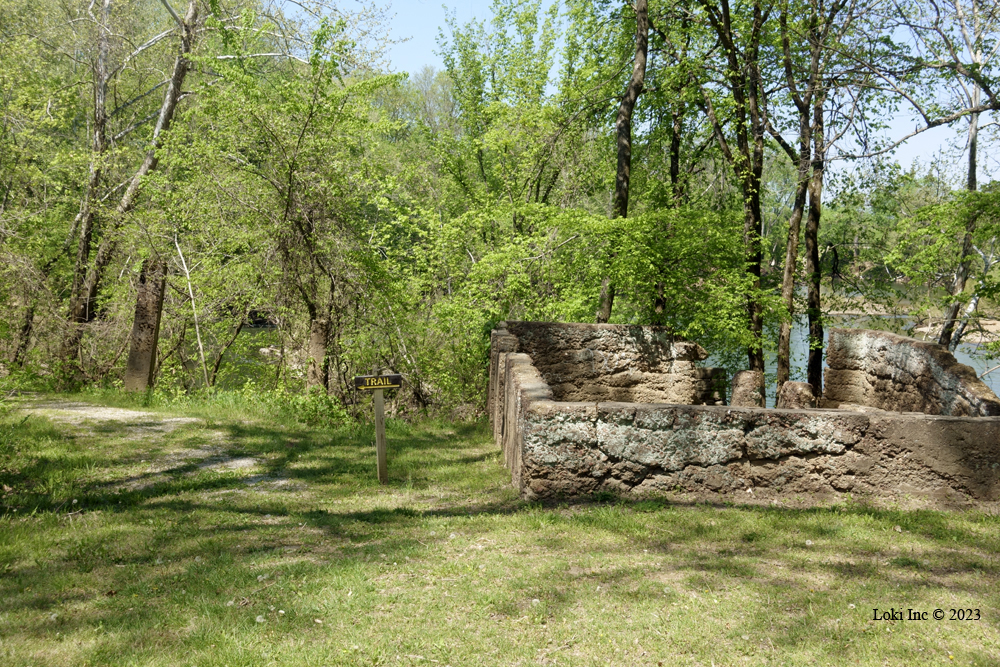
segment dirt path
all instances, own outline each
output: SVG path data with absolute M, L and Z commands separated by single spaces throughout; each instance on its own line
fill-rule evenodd
M 266 460 L 246 454 L 225 429 L 213 427 L 203 418 L 168 416 L 148 411 L 95 405 L 81 402 L 56 400 L 28 401 L 19 408 L 22 413 L 42 417 L 65 427 L 75 438 L 119 439 L 132 443 L 144 443 L 140 449 L 129 443 L 128 448 L 142 457 L 122 471 L 124 476 L 112 485 L 121 490 L 141 490 L 165 483 L 180 475 L 193 476 L 205 471 L 240 474 L 247 485 L 262 491 L 290 486 L 288 481 L 277 475 L 266 473 Z

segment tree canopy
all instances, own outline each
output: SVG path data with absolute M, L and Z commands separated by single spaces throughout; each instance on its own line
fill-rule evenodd
M 910 329 L 922 326 L 954 350 L 996 307 L 997 196 L 982 157 L 1000 101 L 995 61 L 999 25 L 994 6 L 975 1 L 893 3 L 879 0 L 598 0 L 495 0 L 489 20 L 443 24 L 437 44 L 445 67 L 394 75 L 386 57 L 386 14 L 376 6 L 243 0 L 102 0 L 69 4 L 0 0 L 0 320 L 0 373 L 7 382 L 59 387 L 120 385 L 169 393 L 252 387 L 317 397 L 340 415 L 358 403 L 351 376 L 390 369 L 408 380 L 393 408 L 401 413 L 483 402 L 490 330 L 505 319 L 660 324 L 710 350 L 715 366 L 767 370 L 778 384 L 799 376 L 821 391 L 824 325 L 851 308 L 894 313 L 905 302 Z M 898 142 L 888 117 L 910 113 L 920 131 L 949 124 L 965 139 L 952 156 L 928 156 L 928 168 L 895 164 L 887 151 Z M 802 315 L 808 328 L 808 359 L 792 359 L 791 330 Z

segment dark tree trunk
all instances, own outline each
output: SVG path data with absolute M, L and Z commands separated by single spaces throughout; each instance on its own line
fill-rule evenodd
M 643 90 L 647 58 L 649 25 L 648 12 L 648 0 L 637 0 L 635 5 L 636 19 L 636 43 L 633 73 L 620 104 L 616 121 L 617 149 L 617 166 L 612 218 L 626 218 L 628 213 L 631 160 L 632 126 L 632 117 L 637 101 Z M 615 295 L 615 287 L 609 279 L 605 278 L 602 282 L 599 306 L 596 315 L 596 322 L 605 323 L 610 319 Z
M 777 360 L 777 389 L 779 393 L 782 385 L 790 379 L 790 338 L 792 325 L 794 321 L 794 294 L 800 230 L 810 180 L 808 172 L 809 164 L 809 154 L 807 151 L 800 160 L 799 176 L 793 208 L 790 219 L 781 292 L 782 301 L 787 311 L 788 319 L 783 319 L 780 325 Z
M 664 325 L 664 314 L 666 309 L 665 288 L 665 284 L 662 282 L 657 282 L 655 286 L 654 311 L 654 324 L 659 325 Z
M 131 392 L 147 390 L 153 386 L 154 374 L 156 366 L 157 350 L 166 280 L 166 264 L 162 259 L 152 258 L 144 261 L 140 273 L 133 326 L 131 331 L 129 352 L 124 381 L 124 389 Z
M 11 357 L 11 364 L 18 367 L 22 367 L 27 353 L 33 328 L 35 309 L 34 303 L 30 303 L 25 309 L 19 334 L 17 344 Z
M 763 333 L 763 308 L 760 297 L 762 219 L 760 209 L 760 192 L 763 167 L 764 139 L 767 132 L 765 95 L 759 58 L 764 26 L 771 11 L 770 6 L 765 9 L 758 0 L 753 3 L 752 23 L 746 37 L 734 32 L 729 1 L 699 0 L 725 53 L 728 65 L 726 79 L 733 96 L 732 120 L 734 147 L 726 137 L 721 118 L 717 114 L 708 89 L 702 85 L 703 106 L 723 155 L 733 170 L 741 191 L 744 214 L 744 243 L 747 272 L 750 279 L 750 287 L 746 296 L 748 327 L 751 341 L 747 348 L 749 370 L 764 372 Z
M 670 157 L 669 172 L 672 202 L 674 206 L 679 206 L 683 198 L 682 188 L 680 182 L 681 144 L 684 114 L 682 109 L 675 109 L 671 112 L 672 120 L 672 131 L 669 152 Z
M 798 145 L 796 149 L 784 141 L 779 132 L 768 128 L 797 168 L 797 185 L 790 219 L 782 281 L 781 296 L 788 317 L 780 323 L 777 358 L 777 391 L 779 395 L 782 387 L 790 378 L 791 357 L 790 344 L 791 331 L 794 320 L 794 295 L 801 226 L 811 179 L 811 161 L 814 115 L 813 102 L 820 86 L 821 42 L 818 13 L 814 4 L 807 24 L 810 37 L 810 59 L 807 79 L 803 85 L 799 84 L 795 72 L 795 60 L 792 53 L 792 32 L 788 27 L 789 7 L 783 7 L 779 16 L 783 61 L 786 83 L 797 112 L 799 124 Z
M 965 289 L 969 274 L 973 249 L 973 236 L 976 225 L 976 216 L 970 216 L 963 238 L 960 262 L 949 290 L 953 300 L 946 311 L 944 317 L 944 324 L 937 343 L 953 349 L 960 340 L 953 340 L 953 334 L 963 302 L 960 298 Z M 967 179 L 967 190 L 971 192 L 977 190 L 977 159 L 978 125 L 979 113 L 970 114 L 969 141 L 969 155 Z
M 746 201 L 744 207 L 745 220 L 744 225 L 744 239 L 747 261 L 747 271 L 751 277 L 751 290 L 747 297 L 747 308 L 749 323 L 749 330 L 754 341 L 748 348 L 748 370 L 764 372 L 764 355 L 762 343 L 763 333 L 763 307 L 760 300 L 762 253 L 762 221 L 760 213 L 759 187 L 744 195 Z M 759 185 L 761 180 L 759 171 L 755 171 L 747 180 L 753 180 Z
M 825 165 L 825 132 L 823 112 L 825 96 L 820 95 L 814 102 L 814 143 L 812 167 L 813 171 L 809 186 L 809 210 L 805 233 L 806 259 L 806 271 L 808 283 L 807 312 L 809 327 L 809 349 L 807 365 L 807 381 L 812 385 L 814 393 L 817 397 L 822 396 L 823 380 L 823 369 L 824 335 L 822 319 L 820 286 L 821 282 L 821 269 L 819 259 L 818 236 L 821 214 L 821 203 Z

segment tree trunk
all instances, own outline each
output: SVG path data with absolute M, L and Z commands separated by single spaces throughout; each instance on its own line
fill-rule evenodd
M 821 280 L 818 240 L 818 232 L 820 223 L 824 172 L 825 168 L 825 131 L 823 111 L 825 104 L 825 95 L 819 95 L 814 101 L 812 174 L 809 185 L 809 209 L 805 233 L 806 259 L 806 271 L 808 284 L 807 305 L 807 313 L 809 326 L 809 349 L 807 365 L 807 381 L 812 385 L 814 394 L 818 397 L 822 396 L 824 336 L 821 307 L 821 296 L 820 292 Z
M 615 287 L 610 278 L 605 277 L 602 281 L 600 293 L 598 309 L 596 313 L 596 323 L 607 323 L 611 316 L 615 294 Z
M 963 304 L 960 298 L 965 289 L 970 269 L 971 256 L 973 249 L 973 235 L 976 224 L 976 217 L 971 215 L 964 234 L 959 266 L 949 290 L 953 300 L 944 314 L 944 324 L 937 343 L 953 349 L 952 340 L 957 318 Z M 969 154 L 967 180 L 967 190 L 973 193 L 977 188 L 977 157 L 978 127 L 979 113 L 972 113 L 969 122 Z M 974 100 L 979 101 L 978 89 Z
M 241 319 L 238 323 L 232 335 L 222 346 L 216 357 L 212 370 L 209 376 L 209 386 L 215 386 L 218 375 L 224 355 L 235 342 L 247 322 L 248 312 Z
M 635 5 L 636 19 L 636 43 L 633 73 L 620 104 L 616 120 L 617 150 L 617 167 L 612 218 L 626 218 L 628 212 L 631 159 L 632 127 L 632 117 L 637 101 L 643 90 L 647 59 L 649 25 L 648 14 L 648 0 L 637 0 Z M 605 323 L 610 319 L 615 293 L 615 287 L 609 279 L 605 278 L 602 282 L 599 306 L 596 315 L 596 322 Z
M 787 311 L 788 319 L 782 319 L 779 332 L 777 363 L 777 389 L 779 393 L 783 384 L 790 380 L 790 338 L 792 325 L 794 321 L 794 293 L 800 230 L 810 180 L 808 172 L 810 163 L 808 151 L 800 155 L 799 176 L 793 208 L 790 219 L 781 292 L 782 301 Z
M 660 325 L 664 325 L 664 315 L 666 308 L 665 289 L 665 285 L 662 281 L 655 284 L 655 294 L 653 312 L 654 310 L 654 320 L 653 324 Z
M 152 387 L 157 356 L 157 350 L 166 280 L 166 264 L 162 259 L 152 258 L 144 261 L 140 273 L 137 297 L 124 383 L 125 390 L 131 392 L 144 391 Z
M 97 27 L 98 37 L 98 55 L 94 70 L 94 95 L 92 152 L 87 184 L 78 218 L 79 238 L 70 294 L 68 318 L 69 329 L 63 343 L 62 356 L 66 378 L 76 383 L 82 376 L 79 355 L 79 346 L 83 331 L 82 324 L 90 320 L 92 306 L 83 289 L 86 279 L 90 258 L 95 216 L 94 208 L 100 200 L 99 193 L 107 144 L 106 137 L 106 104 L 108 77 L 109 27 L 111 0 L 104 0 Z
M 176 57 L 171 77 L 153 132 L 152 140 L 142 163 L 132 178 L 115 211 L 113 218 L 104 230 L 93 264 L 79 285 L 74 278 L 74 288 L 71 297 L 70 330 L 63 344 L 63 356 L 65 363 L 74 364 L 79 357 L 83 326 L 95 318 L 94 307 L 104 272 L 114 256 L 117 246 L 116 230 L 135 206 L 142 180 L 158 165 L 157 152 L 162 144 L 162 134 L 169 129 L 181 94 L 181 88 L 190 66 L 187 58 L 193 46 L 195 25 L 197 20 L 197 3 L 192 0 L 182 24 L 180 54 Z M 84 235 L 85 227 L 81 227 L 81 244 Z M 111 0 L 105 0 L 107 6 Z
M 672 121 L 672 132 L 670 140 L 669 157 L 670 155 L 669 172 L 671 191 L 672 203 L 675 207 L 679 206 L 683 198 L 683 194 L 680 182 L 681 144 L 683 125 L 683 118 L 684 114 L 682 109 L 675 109 L 671 111 Z
M 724 51 L 728 65 L 725 75 L 733 98 L 733 106 L 730 110 L 735 150 L 725 135 L 721 118 L 716 112 L 709 90 L 702 84 L 703 107 L 719 146 L 740 185 L 744 214 L 744 246 L 746 270 L 751 282 L 746 295 L 749 341 L 747 348 L 749 370 L 764 372 L 763 333 L 763 308 L 760 298 L 762 251 L 762 225 L 760 195 L 764 150 L 764 139 L 767 132 L 766 93 L 763 83 L 759 58 L 764 25 L 772 8 L 765 9 L 759 1 L 753 2 L 751 27 L 745 36 L 734 32 L 729 0 L 699 0 Z
M 751 289 L 747 297 L 747 310 L 751 337 L 755 342 L 748 345 L 748 370 L 764 372 L 765 368 L 762 342 L 763 334 L 763 307 L 760 300 L 762 253 L 761 237 L 762 239 L 759 188 L 751 186 L 744 188 L 744 211 L 745 217 L 744 234 L 747 262 L 747 271 L 751 278 Z M 760 182 L 760 173 L 749 176 L 759 186 Z
M 34 302 L 30 302 L 25 309 L 19 334 L 17 344 L 11 357 L 11 364 L 17 367 L 22 367 L 27 353 L 33 328 L 35 309 Z
M 311 324 L 309 347 L 309 363 L 307 375 L 307 389 L 321 388 L 325 390 L 327 386 L 329 366 L 327 355 L 327 345 L 330 328 L 329 319 L 312 319 Z

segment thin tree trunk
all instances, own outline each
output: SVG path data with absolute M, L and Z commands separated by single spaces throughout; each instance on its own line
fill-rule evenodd
M 224 344 L 218 354 L 214 363 L 209 379 L 210 386 L 214 386 L 216 382 L 218 374 L 224 355 L 228 349 L 232 346 L 248 320 L 245 314 L 239 322 L 231 337 Z
M 763 307 L 760 300 L 762 253 L 762 222 L 760 211 L 759 187 L 751 186 L 755 188 L 743 196 L 748 200 L 744 207 L 745 218 L 744 231 L 744 239 L 748 267 L 747 271 L 751 278 L 751 289 L 747 297 L 747 308 L 749 323 L 749 331 L 754 342 L 748 346 L 748 362 L 749 370 L 764 372 L 764 354 L 762 345 L 763 331 Z M 760 186 L 760 173 L 755 173 L 748 178 Z M 745 187 L 745 192 L 751 187 Z
M 780 393 L 782 385 L 790 379 L 790 338 L 792 325 L 794 321 L 794 293 L 800 230 L 810 181 L 808 171 L 810 163 L 808 151 L 800 157 L 799 178 L 793 208 L 790 219 L 781 292 L 782 301 L 787 311 L 788 319 L 783 318 L 780 325 L 777 360 L 777 388 Z
M 195 299 L 191 280 L 189 270 L 176 237 L 175 235 L 174 241 L 186 279 L 193 312 L 193 318 L 200 360 L 203 371 L 206 389 L 210 386 L 202 339 L 200 335 L 200 330 Z
M 111 219 L 103 232 L 94 261 L 81 284 L 75 286 L 71 300 L 71 329 L 63 343 L 63 358 L 68 362 L 78 359 L 84 325 L 95 318 L 94 306 L 104 272 L 114 256 L 117 246 L 116 232 L 135 205 L 143 178 L 156 168 L 158 161 L 157 152 L 162 145 L 163 133 L 169 129 L 180 97 L 183 83 L 190 66 L 189 56 L 193 46 L 195 25 L 197 18 L 197 3 L 192 0 L 181 26 L 181 49 L 176 59 L 154 130 L 152 140 L 143 161 L 131 180 Z M 81 227 L 81 240 L 85 232 Z
M 825 131 L 823 111 L 825 103 L 825 95 L 818 95 L 814 101 L 812 174 L 809 185 L 809 210 L 805 232 L 807 286 L 807 312 L 809 327 L 809 349 L 807 365 L 807 381 L 812 385 L 815 396 L 822 397 L 824 336 L 821 306 L 821 279 L 818 242 L 818 232 L 820 223 L 823 185 L 825 166 Z
M 35 309 L 34 303 L 30 302 L 25 309 L 22 321 L 22 325 L 19 332 L 17 344 L 11 358 L 12 365 L 22 367 L 27 353 L 33 328 Z
M 795 320 L 794 295 L 801 226 L 811 179 L 814 108 L 813 103 L 819 88 L 822 62 L 820 16 L 814 3 L 807 24 L 810 48 L 810 60 L 807 79 L 804 87 L 796 80 L 794 59 L 791 51 L 792 33 L 788 26 L 790 7 L 784 5 L 779 16 L 784 69 L 787 86 L 798 114 L 799 132 L 797 150 L 784 141 L 780 134 L 771 128 L 771 132 L 790 158 L 797 166 L 797 184 L 789 226 L 782 282 L 781 294 L 788 318 L 780 323 L 777 359 L 777 392 L 790 378 L 791 356 L 790 344 L 791 330 Z
M 151 258 L 143 262 L 140 274 L 133 326 L 131 331 L 129 352 L 124 380 L 124 389 L 131 392 L 145 391 L 153 386 L 163 302 L 166 282 L 166 264 L 161 258 Z
M 82 377 L 79 346 L 83 331 L 82 324 L 91 319 L 92 305 L 84 289 L 90 258 L 95 216 L 94 208 L 99 200 L 99 188 L 102 180 L 105 155 L 107 149 L 106 130 L 107 119 L 106 104 L 108 81 L 108 66 L 111 0 L 104 0 L 97 27 L 98 35 L 98 55 L 94 70 L 94 96 L 92 152 L 87 184 L 79 213 L 73 224 L 79 228 L 79 237 L 70 294 L 68 317 L 69 328 L 63 344 L 62 356 L 66 378 L 75 383 Z
M 647 59 L 649 23 L 648 14 L 648 0 L 637 0 L 635 5 L 636 19 L 636 43 L 633 73 L 620 104 L 616 120 L 617 150 L 617 166 L 612 218 L 626 218 L 628 213 L 631 160 L 632 126 L 632 117 L 637 101 L 643 90 Z M 602 282 L 599 306 L 596 315 L 596 322 L 605 323 L 610 319 L 615 295 L 615 285 L 606 277 Z
M 970 216 L 963 238 L 960 262 L 949 290 L 953 300 L 944 314 L 944 323 L 937 343 L 953 349 L 952 340 L 957 318 L 963 304 L 960 298 L 965 289 L 970 269 L 971 257 L 973 250 L 973 236 L 977 221 L 975 216 Z M 977 190 L 977 159 L 978 127 L 979 113 L 972 113 L 969 122 L 969 152 L 967 180 L 967 190 L 972 192 Z M 977 102 L 979 95 L 977 90 L 974 97 Z
M 669 154 L 670 158 L 669 173 L 672 202 L 675 207 L 679 206 L 683 198 L 682 190 L 680 182 L 681 142 L 681 136 L 683 129 L 683 119 L 684 115 L 682 110 L 675 109 L 671 111 L 672 123 L 672 132 L 670 142 Z

